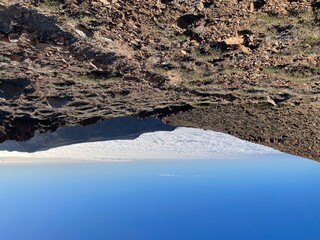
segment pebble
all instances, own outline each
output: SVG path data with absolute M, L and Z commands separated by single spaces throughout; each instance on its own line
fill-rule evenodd
M 20 35 L 16 33 L 10 33 L 8 36 L 8 38 L 9 42 L 14 43 L 18 42 L 20 37 Z

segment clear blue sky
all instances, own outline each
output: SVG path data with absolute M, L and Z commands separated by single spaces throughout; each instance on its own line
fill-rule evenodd
M 320 240 L 320 165 L 312 161 L 285 155 L 277 155 L 266 158 L 257 157 L 253 160 L 171 161 L 118 163 L 19 165 L 0 165 L 0 240 L 96 240 L 100 239 L 117 240 L 203 240 L 313 240 Z

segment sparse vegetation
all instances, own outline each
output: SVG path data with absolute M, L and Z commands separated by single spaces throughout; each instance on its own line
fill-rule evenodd
M 209 61 L 215 59 L 217 59 L 221 57 L 221 52 L 220 50 L 216 48 L 212 48 L 210 52 L 203 53 L 198 50 L 193 51 L 192 50 L 191 55 L 195 60 L 200 61 Z
M 40 8 L 43 8 L 50 11 L 54 12 L 58 12 L 60 8 L 61 3 L 62 4 L 61 0 L 43 0 L 39 5 Z
M 180 42 L 181 43 L 186 41 L 191 38 L 190 37 L 190 36 L 187 35 L 182 33 L 183 34 L 177 33 L 173 34 L 170 38 L 171 40 Z
M 84 74 L 76 76 L 75 78 L 78 80 L 83 81 L 89 81 L 100 82 L 104 81 L 113 82 L 117 82 L 121 80 L 122 79 L 121 76 L 115 73 L 101 74 L 96 74 L 93 70 L 93 72 L 84 73 Z
M 10 59 L 2 55 L 0 55 L 0 62 L 10 62 Z
M 223 68 L 220 72 L 224 74 L 230 75 L 235 74 L 241 74 L 245 72 L 243 69 L 234 67 L 230 67 L 226 68 Z
M 267 74 L 273 77 L 278 77 L 285 80 L 297 82 L 309 82 L 314 81 L 315 77 L 319 75 L 320 73 L 320 69 L 311 69 L 303 68 L 303 66 L 290 69 L 285 69 L 281 67 L 277 66 L 270 66 L 272 67 L 267 67 L 263 69 L 262 73 Z

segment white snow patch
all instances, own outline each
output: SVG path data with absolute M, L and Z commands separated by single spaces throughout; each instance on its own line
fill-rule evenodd
M 150 133 L 145 133 L 133 140 L 116 140 L 92 142 L 82 143 L 59 147 L 43 151 L 31 153 L 17 152 L 0 151 L 0 160 L 4 161 L 27 159 L 31 161 L 37 161 L 45 159 L 86 161 L 93 160 L 99 161 L 142 160 L 154 160 L 165 159 L 169 160 L 178 159 L 199 159 L 238 158 L 245 157 L 249 155 L 274 154 L 279 152 L 271 148 L 245 141 L 229 135 L 217 132 L 206 130 L 191 128 L 178 128 L 173 131 L 161 131 Z

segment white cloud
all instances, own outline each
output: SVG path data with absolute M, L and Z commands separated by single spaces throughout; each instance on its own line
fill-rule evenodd
M 171 174 L 159 174 L 159 176 L 164 177 L 178 177 L 181 175 Z

